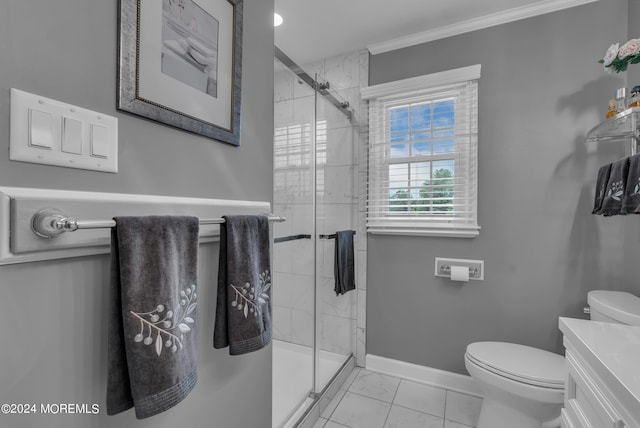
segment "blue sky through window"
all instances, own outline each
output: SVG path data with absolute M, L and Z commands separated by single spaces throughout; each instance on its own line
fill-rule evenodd
M 398 160 L 389 164 L 389 195 L 393 196 L 400 192 L 408 193 L 413 198 L 420 198 L 420 190 L 426 182 L 430 182 L 434 185 L 438 185 L 438 180 L 433 180 L 437 171 L 445 168 L 451 172 L 450 178 L 454 176 L 454 159 L 434 161 L 426 160 L 423 156 L 446 154 L 455 152 L 455 110 L 454 98 L 431 102 L 424 102 L 391 108 L 389 112 L 390 148 L 389 158 Z M 421 157 L 413 162 L 409 159 L 403 158 Z
M 420 103 L 390 109 L 390 158 L 400 158 L 427 154 L 448 153 L 453 153 L 455 149 L 455 142 L 454 138 L 455 132 L 454 99 L 450 99 L 441 101 Z

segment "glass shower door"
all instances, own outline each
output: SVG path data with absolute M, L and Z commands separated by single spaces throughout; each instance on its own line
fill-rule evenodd
M 313 205 L 313 147 L 315 112 L 315 102 L 314 91 L 307 86 L 298 84 L 296 75 L 276 60 L 275 65 L 274 150 L 274 210 L 287 218 L 286 222 L 274 226 L 273 262 L 274 266 L 273 291 L 273 427 L 279 427 L 287 420 L 308 400 L 313 389 L 313 376 L 315 301 L 315 256 L 312 236 L 314 210 Z
M 357 293 L 353 291 L 338 296 L 334 291 L 334 262 L 335 240 L 331 237 L 339 230 L 354 230 L 357 207 L 357 191 L 354 181 L 356 131 L 343 111 L 333 104 L 342 98 L 325 85 L 321 74 L 299 76 L 289 66 L 275 59 L 274 124 L 274 197 L 273 210 L 287 218 L 286 222 L 274 225 L 273 326 L 273 426 L 278 428 L 293 415 L 299 416 L 317 398 L 354 350 Z M 325 97 L 331 91 L 333 99 Z
M 315 392 L 320 393 L 352 353 L 354 348 L 356 313 L 356 290 L 337 295 L 335 289 L 334 265 L 335 261 L 335 232 L 343 230 L 354 230 L 357 207 L 354 179 L 354 128 L 345 113 L 334 105 L 334 100 L 340 104 L 345 102 L 342 97 L 319 73 L 316 78 L 319 88 L 316 98 L 315 146 L 316 170 L 316 287 L 315 302 L 316 300 Z M 320 92 L 331 96 L 320 96 Z

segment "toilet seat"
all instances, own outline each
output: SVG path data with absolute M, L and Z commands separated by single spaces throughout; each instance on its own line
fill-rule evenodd
M 528 385 L 552 389 L 563 390 L 566 373 L 564 357 L 550 352 L 518 344 L 499 342 L 477 342 L 469 345 L 465 356 L 470 362 L 495 374 Z

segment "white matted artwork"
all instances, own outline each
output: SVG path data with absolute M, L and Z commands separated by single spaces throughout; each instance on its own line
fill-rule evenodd
M 162 0 L 162 23 L 161 72 L 166 74 L 192 87 L 217 99 L 217 69 L 218 57 L 219 21 L 206 10 L 193 0 Z
M 120 14 L 120 46 L 118 108 L 163 123 L 235 145 L 239 145 L 242 20 L 242 0 L 122 0 Z

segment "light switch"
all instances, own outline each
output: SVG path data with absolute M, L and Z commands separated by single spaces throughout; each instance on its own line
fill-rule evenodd
M 43 148 L 52 149 L 52 114 L 33 109 L 29 109 L 29 145 Z
M 63 119 L 62 143 L 61 148 L 62 152 L 77 154 L 82 154 L 82 122 L 73 118 L 65 117 Z
M 26 162 L 72 168 L 114 173 L 118 173 L 118 118 L 109 115 L 38 95 L 11 88 L 10 134 L 9 159 L 13 161 Z
M 91 124 L 91 156 L 98 157 L 107 158 L 109 154 L 109 149 L 108 130 L 106 127 L 94 124 Z

